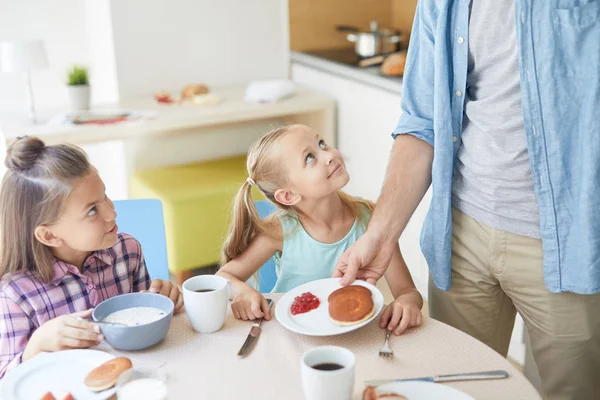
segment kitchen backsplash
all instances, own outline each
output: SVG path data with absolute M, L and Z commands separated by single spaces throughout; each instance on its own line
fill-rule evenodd
M 417 0 L 289 0 L 290 44 L 291 51 L 298 51 L 317 50 L 346 47 L 351 46 L 346 39 L 346 35 L 335 30 L 336 25 L 351 25 L 363 29 L 368 29 L 370 21 L 377 20 L 380 27 L 396 28 L 408 36 L 412 26 Z

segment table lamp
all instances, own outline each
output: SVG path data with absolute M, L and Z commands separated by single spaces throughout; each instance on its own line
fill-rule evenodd
M 43 42 L 39 40 L 32 40 L 30 41 L 24 41 L 4 42 L 0 43 L 0 71 L 10 73 L 25 73 L 27 78 L 29 110 L 32 123 L 37 123 L 31 78 L 31 71 L 48 68 L 48 60 Z

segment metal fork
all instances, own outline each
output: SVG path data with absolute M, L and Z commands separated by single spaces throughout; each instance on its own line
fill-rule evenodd
M 390 330 L 386 330 L 385 342 L 383 346 L 379 351 L 379 356 L 383 357 L 387 357 L 389 358 L 393 357 L 393 350 L 390 348 L 389 343 L 389 339 L 391 332 Z

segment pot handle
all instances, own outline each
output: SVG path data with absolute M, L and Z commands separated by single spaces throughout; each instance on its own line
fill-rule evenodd
M 336 28 L 337 31 L 342 32 L 358 32 L 359 30 L 358 28 L 354 26 L 344 25 L 337 25 Z
M 358 35 L 354 34 L 355 33 L 351 33 L 347 35 L 347 40 L 351 42 L 357 42 L 358 38 Z

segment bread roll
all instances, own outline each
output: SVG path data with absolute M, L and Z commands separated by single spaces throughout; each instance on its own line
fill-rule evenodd
M 406 52 L 399 52 L 390 55 L 385 59 L 382 65 L 381 70 L 383 74 L 393 76 L 403 76 L 406 60 Z
M 409 400 L 405 397 L 394 393 L 389 393 L 379 394 L 374 386 L 368 386 L 363 390 L 362 400 L 378 400 L 382 399 L 391 400 Z
M 183 100 L 193 99 L 194 96 L 199 95 L 205 94 L 209 92 L 209 90 L 207 86 L 202 84 L 191 84 L 184 87 L 181 93 L 181 96 Z
M 89 389 L 96 392 L 104 391 L 114 386 L 120 374 L 126 370 L 132 368 L 132 364 L 131 360 L 125 357 L 119 357 L 110 360 L 91 371 L 86 377 L 83 384 Z

